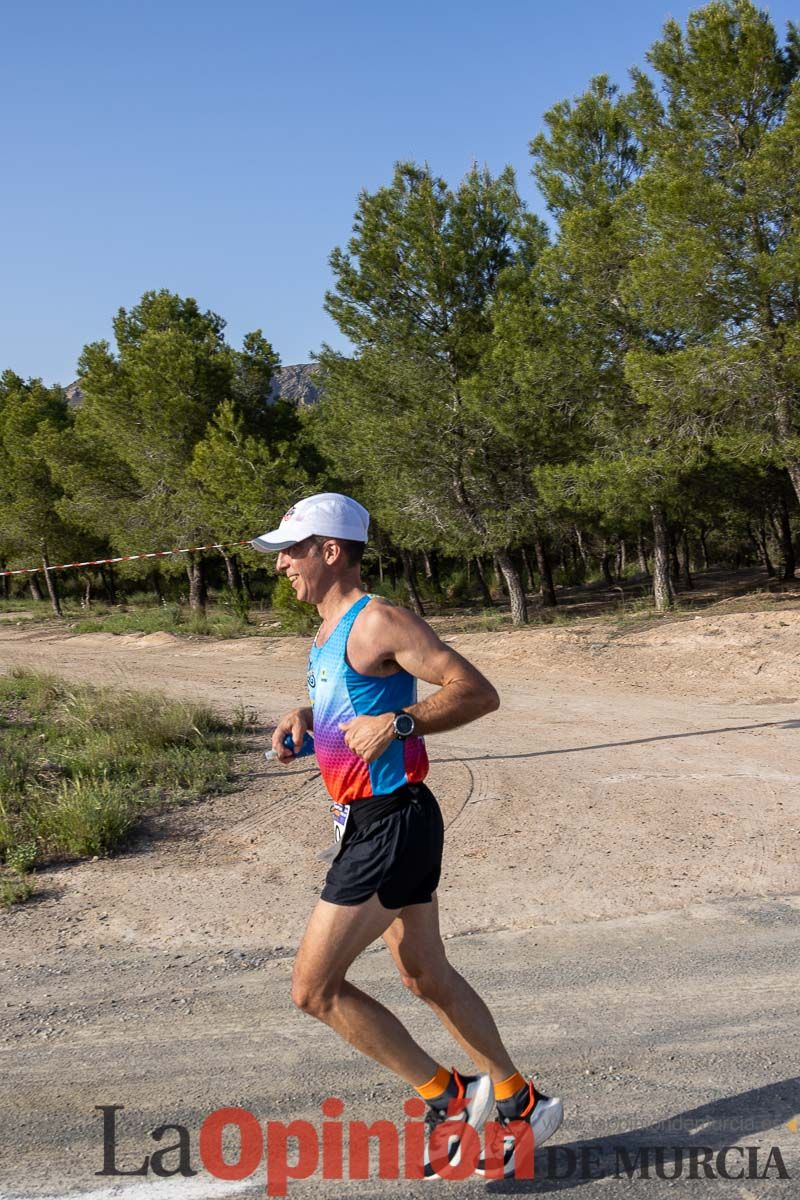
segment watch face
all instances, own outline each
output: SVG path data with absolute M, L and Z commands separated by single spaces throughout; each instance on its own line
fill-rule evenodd
M 414 728 L 414 721 L 412 715 L 405 713 L 400 713 L 395 716 L 395 728 L 397 733 L 403 736 L 407 736 L 411 734 Z

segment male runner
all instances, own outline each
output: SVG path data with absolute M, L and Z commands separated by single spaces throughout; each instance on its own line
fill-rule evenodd
M 429 768 L 423 736 L 463 725 L 499 707 L 498 692 L 474 666 L 440 640 L 428 624 L 411 612 L 365 592 L 359 575 L 370 515 L 358 502 L 339 493 L 321 493 L 300 501 L 285 514 L 278 529 L 253 540 L 256 550 L 278 552 L 277 569 L 287 575 L 299 600 L 315 605 L 322 619 L 307 661 L 310 705 L 286 713 L 273 733 L 272 745 L 281 763 L 294 759 L 282 740 L 290 732 L 299 751 L 306 731 L 313 731 L 316 757 L 326 786 L 345 823 L 341 844 L 299 948 L 293 972 L 293 1000 L 301 1010 L 325 1022 L 347 1041 L 401 1077 L 428 1103 L 428 1133 L 451 1114 L 479 1131 L 496 1102 L 499 1123 L 528 1120 L 537 1146 L 553 1134 L 562 1121 L 562 1102 L 543 1095 L 515 1069 L 485 1003 L 447 960 L 439 928 L 437 896 L 443 841 L 442 817 L 436 800 L 423 781 Z M 354 958 L 382 935 L 406 986 L 428 1004 L 479 1069 L 475 1076 L 448 1070 L 429 1057 L 390 1011 L 345 979 Z M 513 1177 L 516 1137 L 504 1138 L 504 1174 Z M 439 685 L 439 690 L 419 703 L 416 698 L 416 679 Z M 426 1151 L 425 1175 L 437 1176 Z

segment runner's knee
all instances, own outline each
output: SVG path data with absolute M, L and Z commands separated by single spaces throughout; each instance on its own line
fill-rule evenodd
M 310 978 L 306 978 L 296 973 L 292 981 L 292 1000 L 295 1006 L 303 1012 L 312 1016 L 323 1018 L 334 1002 L 338 989 L 332 981 L 326 981 Z

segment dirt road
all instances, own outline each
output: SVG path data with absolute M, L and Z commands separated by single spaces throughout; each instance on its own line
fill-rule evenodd
M 800 912 L 800 754 L 800 613 L 711 616 L 634 633 L 554 627 L 508 634 L 470 634 L 451 639 L 499 686 L 503 707 L 477 725 L 429 739 L 432 783 L 449 829 L 440 904 L 454 958 L 483 988 L 523 1066 L 565 1095 L 567 1120 L 556 1141 L 580 1155 L 582 1143 L 681 1144 L 781 1146 L 788 1170 L 797 1176 L 800 1135 L 784 1124 L 798 1113 L 796 1045 Z M 318 1099 L 334 1093 L 347 1101 L 347 1119 L 401 1116 L 402 1088 L 292 1009 L 287 990 L 292 953 L 325 874 L 315 852 L 329 840 L 328 813 L 318 774 L 308 765 L 266 769 L 256 742 L 242 764 L 244 789 L 154 822 L 125 857 L 43 872 L 41 900 L 0 916 L 2 955 L 0 1138 L 4 1195 L 33 1196 L 99 1190 L 102 1141 L 95 1104 L 124 1104 L 131 1122 L 119 1136 L 131 1163 L 155 1148 L 147 1130 L 177 1120 L 196 1132 L 203 1115 L 223 1103 L 240 1103 L 264 1119 L 319 1118 Z M 167 635 L 66 637 L 37 627 L 1 628 L 0 670 L 30 664 L 82 680 L 161 688 L 173 695 L 205 698 L 222 708 L 253 707 L 264 727 L 303 697 L 305 640 L 185 641 Z M 401 992 L 384 951 L 365 954 L 356 969 L 448 1063 L 453 1053 L 424 1010 Z M 798 1194 L 772 1170 L 768 1179 L 725 1183 L 730 1196 Z M 164 1180 L 166 1199 L 223 1194 L 204 1173 L 192 1181 Z M 582 1186 L 587 1197 L 635 1186 L 623 1181 L 537 1180 L 536 1191 Z M 313 1184 L 317 1194 L 383 1196 L 398 1185 L 372 1183 Z M 655 1124 L 682 1112 L 696 1133 L 665 1143 Z M 636 1180 L 636 1195 L 660 1194 L 669 1182 Z M 420 1184 L 403 1184 L 403 1197 L 427 1193 Z M 311 1195 L 312 1184 L 295 1184 L 291 1195 Z M 528 1185 L 493 1184 L 489 1190 L 524 1190 Z

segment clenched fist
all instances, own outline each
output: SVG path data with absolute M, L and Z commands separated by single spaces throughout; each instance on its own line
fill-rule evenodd
M 394 713 L 388 713 L 375 716 L 367 715 L 357 716 L 349 721 L 339 724 L 338 728 L 344 731 L 344 739 L 348 748 L 368 763 L 375 761 L 388 747 L 394 739 Z
M 285 715 L 278 724 L 272 736 L 272 747 L 279 762 L 286 763 L 293 761 L 295 755 L 301 748 L 305 734 L 313 728 L 312 709 L 305 707 L 293 710 Z M 283 744 L 283 739 L 287 733 L 291 734 L 293 738 L 295 753 Z

